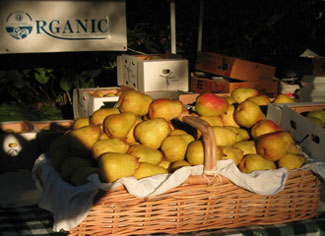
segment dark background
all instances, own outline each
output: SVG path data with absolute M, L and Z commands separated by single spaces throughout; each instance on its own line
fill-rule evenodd
M 48 107 L 55 110 L 55 115 L 42 118 L 71 118 L 71 95 L 74 88 L 81 87 L 108 87 L 117 85 L 116 56 L 122 53 L 135 54 L 134 50 L 149 54 L 164 53 L 170 53 L 170 1 L 126 0 L 127 32 L 129 50 L 125 52 L 81 52 L 59 53 L 23 54 L 10 54 L 0 55 L 0 88 L 1 104 L 5 106 L 18 105 L 25 110 L 40 112 L 47 112 Z M 296 0 L 290 1 L 272 0 L 268 1 L 248 0 L 244 1 L 224 0 L 204 0 L 204 18 L 202 51 L 219 53 L 277 66 L 276 75 L 281 78 L 290 75 L 298 75 L 308 69 L 309 63 L 298 57 L 308 48 L 321 56 L 325 56 L 325 29 L 324 25 L 325 1 L 321 0 Z M 177 53 L 189 60 L 190 71 L 194 70 L 197 52 L 200 0 L 176 0 L 176 25 Z M 43 68 L 36 72 L 35 68 Z M 38 78 L 40 74 L 45 77 Z

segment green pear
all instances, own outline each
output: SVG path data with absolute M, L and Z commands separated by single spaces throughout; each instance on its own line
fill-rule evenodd
M 240 103 L 246 100 L 247 98 L 259 95 L 257 90 L 255 88 L 243 87 L 238 87 L 240 88 L 235 88 L 231 93 L 231 97 L 238 103 Z
M 224 126 L 227 126 L 240 127 L 238 123 L 236 122 L 234 117 L 235 107 L 234 105 L 230 105 L 227 110 L 227 111 L 220 115 L 222 116 L 220 116 L 222 120 Z
M 286 168 L 289 170 L 290 170 L 294 169 L 299 168 L 304 164 L 305 164 L 307 160 L 304 155 L 287 153 L 284 156 L 279 159 L 278 163 L 278 167 L 281 168 Z
M 237 103 L 231 96 L 227 95 L 225 95 L 221 96 L 227 100 L 229 105 L 236 103 Z
M 158 149 L 161 145 L 163 141 L 169 134 L 171 130 L 171 128 L 168 122 L 163 118 L 155 118 L 153 119 L 145 120 L 137 125 L 134 130 L 134 134 L 137 141 L 142 144 L 152 148 L 154 149 Z
M 188 144 L 194 140 L 193 136 L 188 134 L 185 134 L 181 135 L 175 135 L 169 136 L 164 139 L 160 148 L 165 157 L 166 160 L 172 162 L 179 160 L 184 160 Z
M 197 165 L 204 164 L 204 146 L 202 140 L 195 140 L 190 143 L 189 144 L 186 153 L 186 160 L 192 165 Z
M 232 130 L 228 128 L 224 127 L 213 126 L 212 128 L 214 132 L 216 140 L 216 145 L 219 146 L 231 146 L 235 144 L 237 139 L 237 133 Z
M 111 138 L 125 138 L 129 133 L 135 124 L 136 120 L 136 117 L 134 113 L 127 112 L 123 112 L 123 113 L 116 114 L 112 114 L 106 117 L 103 123 L 103 129 L 106 134 Z
M 276 169 L 276 166 L 274 162 L 266 159 L 262 156 L 258 154 L 246 154 L 240 162 L 239 165 L 240 172 L 241 171 L 245 173 L 250 173 L 254 171 L 263 170 L 267 170 Z
M 71 154 L 76 156 L 85 157 L 90 155 L 91 154 L 91 150 L 93 146 L 99 139 L 99 138 L 101 134 L 101 130 L 99 126 L 92 125 L 88 125 L 90 126 L 87 126 L 76 129 L 71 130 L 67 135 Z
M 165 98 L 155 99 L 150 105 L 149 108 L 149 119 L 156 118 L 164 118 L 168 121 L 169 121 L 178 117 L 182 114 L 183 110 L 183 106 L 182 101 Z
M 135 172 L 132 176 L 137 179 L 141 179 L 146 177 L 150 177 L 159 174 L 164 174 L 168 173 L 168 170 L 166 168 L 150 163 L 145 162 L 141 162 L 140 164 L 139 162 L 139 166 Z
M 133 175 L 138 167 L 139 167 L 139 163 L 137 157 L 134 156 L 129 154 L 109 152 L 101 155 L 98 160 L 99 170 L 101 180 L 108 183 L 111 183 L 123 177 L 129 177 Z
M 164 157 L 162 152 L 159 150 L 151 148 L 141 144 L 134 144 L 136 145 L 131 145 L 128 150 L 127 153 L 137 157 L 139 162 L 145 162 L 157 165 L 162 161 Z
M 173 172 L 185 166 L 191 166 L 191 164 L 185 160 L 178 160 L 176 161 L 171 163 L 169 167 L 169 172 Z
M 251 101 L 255 103 L 260 106 L 266 106 L 271 102 L 270 98 L 266 95 L 264 94 L 259 95 L 250 97 L 249 97 L 245 100 L 247 100 Z
M 74 170 L 71 175 L 70 178 L 70 183 L 75 186 L 79 186 L 84 185 L 88 183 L 88 179 L 87 181 L 88 176 L 95 173 L 99 174 L 99 169 L 98 167 L 94 167 L 84 166 L 86 167 L 81 167 Z
M 311 111 L 307 113 L 307 117 L 309 118 L 314 117 L 312 118 L 317 118 L 321 120 L 323 124 L 323 128 L 324 127 L 325 121 L 325 110 L 314 110 L 316 111 Z
M 250 128 L 260 120 L 265 119 L 265 116 L 260 107 L 260 106 L 250 101 L 245 101 L 241 103 L 240 103 L 236 109 L 235 108 L 234 117 L 236 123 L 243 127 L 248 128 Z
M 108 139 L 98 140 L 94 145 L 92 148 L 92 155 L 93 159 L 97 160 L 103 153 L 110 152 L 125 153 L 127 152 L 129 148 L 129 144 L 124 141 L 124 140 L 116 138 L 111 138 L 113 139 Z
M 150 96 L 138 91 L 132 90 L 126 90 L 121 93 L 119 97 L 118 104 L 119 110 L 122 112 L 129 112 L 133 113 L 137 116 L 143 116 L 147 114 L 149 110 L 150 105 L 153 100 Z
M 239 148 L 243 151 L 243 155 L 250 154 L 256 154 L 256 148 L 255 141 L 253 140 L 245 140 L 247 141 L 243 141 L 235 143 L 233 146 Z
M 89 123 L 95 125 L 99 125 L 103 124 L 104 119 L 109 115 L 113 114 L 117 114 L 120 113 L 119 109 L 115 107 L 111 108 L 101 108 L 93 112 L 89 119 L 90 119 Z
M 225 128 L 231 129 L 233 131 L 237 134 L 236 142 L 240 142 L 243 141 L 248 140 L 250 139 L 250 135 L 248 131 L 246 130 L 248 129 L 244 129 L 239 127 L 228 126 L 225 126 Z
M 133 144 L 137 143 L 136 139 L 134 135 L 134 130 L 137 124 L 141 123 L 143 121 L 140 117 L 136 117 L 135 123 L 127 135 L 125 139 L 127 143 L 132 144 Z
M 70 178 L 74 170 L 81 167 L 93 167 L 95 166 L 95 162 L 91 159 L 88 159 L 75 156 L 70 156 L 63 160 L 59 170 L 61 176 L 63 180 L 68 181 L 70 181 Z
M 222 153 L 222 160 L 232 159 L 234 161 L 235 165 L 238 165 L 242 159 L 243 157 L 243 152 L 240 148 L 233 146 L 223 146 L 225 147 L 221 147 Z
M 275 132 L 269 133 L 263 135 L 258 138 L 257 143 L 257 153 L 261 155 L 265 158 L 272 161 L 276 161 L 280 159 L 283 155 L 287 153 L 290 147 L 295 143 L 293 138 L 291 134 L 287 131 L 279 131 Z

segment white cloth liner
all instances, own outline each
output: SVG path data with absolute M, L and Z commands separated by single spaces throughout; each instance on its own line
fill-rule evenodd
M 131 195 L 141 198 L 156 196 L 182 184 L 190 175 L 201 175 L 203 172 L 203 165 L 191 166 L 186 166 L 177 170 L 171 174 L 162 174 L 138 180 L 132 177 L 122 178 L 113 183 L 102 183 L 97 174 L 93 174 L 88 177 L 89 183 L 83 186 L 75 187 L 62 180 L 59 173 L 52 167 L 48 153 L 44 153 L 36 160 L 33 171 L 41 170 L 41 179 L 43 186 L 43 194 L 38 206 L 53 213 L 54 222 L 53 231 L 57 232 L 61 230 L 69 231 L 80 224 L 87 215 L 92 206 L 94 198 L 99 189 L 106 191 L 111 190 L 123 184 Z M 249 174 L 240 172 L 232 160 L 219 160 L 217 163 L 217 168 L 214 174 L 226 177 L 235 184 L 249 191 L 263 195 L 272 195 L 278 193 L 284 188 L 288 175 L 288 170 L 283 168 L 267 171 L 256 171 Z M 325 180 L 325 162 L 315 162 L 304 165 L 303 169 L 311 169 L 314 173 L 318 174 Z

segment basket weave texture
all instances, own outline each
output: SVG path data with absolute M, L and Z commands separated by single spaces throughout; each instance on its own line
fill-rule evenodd
M 223 176 L 212 176 L 204 174 L 200 176 L 189 176 L 185 183 L 158 196 L 143 199 L 132 196 L 123 188 L 110 192 L 100 192 L 97 196 L 93 206 L 85 219 L 76 227 L 69 231 L 69 235 L 127 235 L 161 233 L 176 234 L 176 233 L 225 228 L 234 228 L 242 226 L 274 224 L 284 223 L 311 218 L 317 216 L 321 184 L 317 176 L 308 170 L 297 169 L 289 172 L 285 188 L 280 192 L 271 196 L 260 195 L 248 191 L 239 187 Z M 214 144 L 215 140 L 211 140 L 211 130 L 204 124 L 197 125 L 198 120 L 193 118 L 183 120 L 202 131 L 205 147 L 205 169 L 209 170 L 213 168 L 215 157 L 218 153 Z

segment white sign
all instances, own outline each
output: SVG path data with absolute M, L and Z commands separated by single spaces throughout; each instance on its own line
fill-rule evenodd
M 127 47 L 125 1 L 121 0 L 109 1 L 110 0 L 92 1 L 40 1 L 30 0 L 28 1 L 8 0 L 6 1 L 0 1 L 0 53 L 6 54 L 11 53 L 57 52 L 74 51 L 126 51 Z

